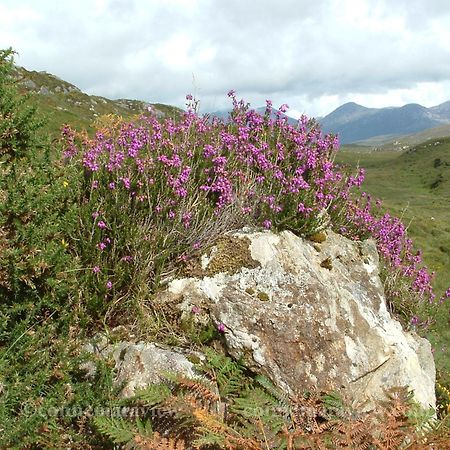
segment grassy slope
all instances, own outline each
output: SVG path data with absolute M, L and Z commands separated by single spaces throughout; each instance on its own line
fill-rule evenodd
M 157 115 L 172 117 L 179 117 L 181 109 L 168 105 L 147 103 L 142 101 L 125 99 L 113 100 L 98 96 L 91 96 L 82 92 L 73 85 L 52 75 L 45 72 L 28 71 L 23 68 L 18 68 L 17 75 L 17 81 L 20 91 L 34 94 L 33 103 L 37 104 L 39 111 L 46 116 L 47 122 L 45 129 L 53 136 L 57 136 L 62 125 L 67 123 L 80 130 L 84 129 L 91 131 L 91 125 L 95 120 L 103 115 L 110 114 L 120 115 L 126 119 L 140 114 L 146 111 L 148 106 L 152 107 Z
M 402 136 L 375 136 L 375 137 L 360 141 L 354 145 L 366 146 L 370 149 L 374 148 L 384 151 L 394 150 L 398 151 L 410 147 L 419 145 L 428 141 L 435 140 L 439 138 L 444 138 L 450 136 L 450 124 L 445 124 L 440 126 L 423 130 L 423 131 Z
M 354 166 L 358 164 L 367 170 L 365 182 L 363 188 L 374 196 L 383 200 L 383 205 L 395 215 L 403 217 L 403 221 L 409 224 L 409 233 L 419 248 L 423 249 L 425 262 L 431 270 L 436 271 L 435 288 L 439 294 L 450 285 L 450 138 L 441 139 L 423 144 L 404 152 L 359 152 L 352 148 L 343 148 L 336 161 Z M 439 310 L 436 327 L 436 335 L 430 335 L 430 339 L 436 344 L 436 357 L 438 365 L 442 370 L 450 371 L 450 332 L 448 320 L 448 312 L 444 307 Z

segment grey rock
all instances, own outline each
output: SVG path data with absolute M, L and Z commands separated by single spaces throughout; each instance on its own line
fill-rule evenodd
M 23 85 L 26 89 L 35 90 L 37 89 L 37 85 L 36 84 L 33 80 L 29 79 L 26 80 L 22 81 L 21 80 L 21 85 Z
M 51 93 L 47 86 L 41 86 L 41 87 L 38 92 L 39 94 L 44 95 L 50 95 Z
M 122 341 L 111 345 L 105 336 L 100 335 L 84 346 L 85 351 L 102 358 L 112 358 L 114 362 L 114 386 L 122 386 L 121 396 L 125 398 L 133 396 L 137 390 L 145 388 L 152 384 L 164 382 L 164 374 L 168 372 L 181 374 L 190 378 L 194 378 L 199 376 L 194 367 L 193 363 L 188 360 L 189 353 L 184 352 L 180 349 L 169 349 L 155 343 L 133 343 Z M 81 366 L 86 372 L 86 376 L 92 378 L 95 374 L 96 369 L 94 361 L 90 361 Z M 202 360 L 205 356 L 195 351 L 196 358 Z
M 144 388 L 151 384 L 159 383 L 164 381 L 164 372 L 173 372 L 181 374 L 191 378 L 196 376 L 193 363 L 190 362 L 185 355 L 177 351 L 165 349 L 153 343 L 145 343 L 131 344 L 124 342 L 116 346 L 112 354 L 116 364 L 117 375 L 115 379 L 116 384 L 126 383 L 121 393 L 124 397 L 132 396 L 136 390 Z
M 405 386 L 414 391 L 414 399 L 425 407 L 435 407 L 435 366 L 429 342 L 413 333 L 406 332 L 387 310 L 382 282 L 379 277 L 379 259 L 374 241 L 354 242 L 327 230 L 327 239 L 320 245 L 301 238 L 287 231 L 276 234 L 268 231 L 251 233 L 247 231 L 232 236 L 248 240 L 251 257 L 258 263 L 233 273 L 219 273 L 209 276 L 172 280 L 158 301 L 171 304 L 185 313 L 194 306 L 199 308 L 215 322 L 225 326 L 223 337 L 229 353 L 236 358 L 242 358 L 247 367 L 270 378 L 278 386 L 292 395 L 316 387 L 321 390 L 338 390 L 353 407 L 360 411 L 372 409 L 374 401 L 385 399 L 385 388 Z M 209 263 L 208 258 L 203 258 L 203 267 Z

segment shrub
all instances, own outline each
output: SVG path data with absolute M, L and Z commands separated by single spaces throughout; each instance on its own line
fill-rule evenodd
M 246 225 L 289 229 L 300 234 L 311 234 L 327 224 L 327 210 L 340 192 L 350 189 L 352 184 L 333 168 L 331 160 L 338 144 L 334 138 L 323 136 L 315 123 L 304 119 L 297 129 L 289 126 L 280 115 L 272 121 L 269 112 L 263 117 L 236 102 L 232 121 L 227 124 L 197 115 L 190 109 L 178 124 L 170 120 L 160 123 L 153 117 L 142 117 L 138 123 L 120 123 L 116 126 L 98 130 L 93 139 L 77 135 L 68 128 L 64 128 L 65 155 L 69 165 L 83 171 L 84 178 L 79 201 L 82 209 L 80 233 L 76 250 L 85 269 L 86 285 L 95 287 L 88 296 L 96 299 L 92 309 L 102 310 L 102 305 L 114 304 L 118 298 L 150 294 L 141 288 L 148 284 L 151 291 L 182 262 L 225 232 Z
M 66 295 L 69 287 L 62 272 L 70 267 L 72 258 L 66 250 L 67 237 L 76 217 L 76 205 L 69 197 L 69 193 L 63 181 L 63 173 L 51 155 L 49 143 L 39 132 L 42 122 L 37 115 L 34 107 L 28 106 L 27 97 L 20 96 L 15 87 L 11 72 L 13 67 L 12 50 L 0 51 L 0 113 L 2 117 L 0 124 L 1 133 L 0 142 L 1 153 L 0 158 L 0 196 L 2 201 L 0 205 L 0 246 L 2 250 L 0 257 L 0 294 L 8 304 L 13 304 L 41 301 L 45 298 L 54 305 L 59 303 L 62 295 Z
M 0 157 L 3 161 L 5 158 L 12 159 L 19 158 L 26 155 L 30 147 L 37 145 L 39 142 L 39 136 L 38 131 L 42 126 L 43 122 L 36 115 L 36 107 L 28 103 L 29 97 L 18 95 L 12 74 L 14 66 L 14 52 L 12 49 L 0 50 Z
M 142 117 L 136 122 L 112 121 L 112 126 L 98 129 L 93 139 L 78 135 L 67 126 L 63 132 L 64 153 L 69 167 L 84 173 L 83 183 L 78 193 L 82 211 L 76 252 L 85 270 L 84 285 L 91 300 L 90 310 L 104 313 L 111 305 L 126 304 L 126 298 L 148 298 L 161 282 L 176 271 L 178 267 L 225 232 L 245 225 L 290 230 L 300 235 L 310 235 L 329 225 L 353 239 L 374 238 L 387 266 L 409 279 L 409 292 L 432 301 L 431 276 L 421 263 L 420 254 L 414 253 L 404 225 L 397 219 L 388 215 L 379 215 L 369 196 L 355 193 L 365 178 L 363 169 L 355 176 L 346 173 L 332 162 L 339 145 L 335 136 L 323 136 L 316 122 L 303 116 L 295 127 L 288 124 L 283 114 L 288 106 L 283 105 L 274 118 L 269 100 L 265 116 L 260 116 L 230 91 L 234 107 L 228 122 L 198 116 L 192 106 L 196 103 L 189 95 L 189 110 L 177 124 L 170 119 L 160 122 L 154 117 Z M 396 288 L 392 288 L 391 298 L 395 298 Z

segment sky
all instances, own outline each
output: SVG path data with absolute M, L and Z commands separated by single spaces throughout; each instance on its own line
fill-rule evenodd
M 352 101 L 368 107 L 399 106 L 409 103 L 419 103 L 428 107 L 450 100 L 450 1 L 444 0 L 117 0 L 0 0 L 0 48 L 13 47 L 18 53 L 16 62 L 29 70 L 46 71 L 74 84 L 85 92 L 110 98 L 129 98 L 184 107 L 186 94 L 190 93 L 200 100 L 200 111 L 207 112 L 228 108 L 230 104 L 226 94 L 231 89 L 255 107 L 263 106 L 268 98 L 277 106 L 288 103 L 291 116 L 296 117 L 303 113 L 315 117 L 326 115 L 345 102 Z

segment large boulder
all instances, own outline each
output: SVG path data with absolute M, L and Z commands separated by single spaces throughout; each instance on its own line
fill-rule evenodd
M 213 320 L 223 332 L 223 337 L 228 353 L 237 359 L 241 358 L 247 367 L 270 378 L 276 385 L 293 395 L 315 387 L 322 390 L 338 390 L 353 407 L 361 411 L 371 409 L 375 400 L 385 399 L 385 390 L 391 387 L 405 386 L 414 391 L 414 399 L 425 407 L 435 407 L 435 366 L 429 342 L 413 333 L 404 331 L 400 323 L 393 318 L 387 309 L 382 282 L 379 277 L 379 259 L 374 241 L 353 242 L 328 230 L 315 242 L 301 238 L 288 231 L 275 234 L 269 231 L 258 232 L 244 230 L 227 236 L 225 245 L 220 243 L 202 258 L 190 277 L 172 280 L 157 301 L 199 321 Z

